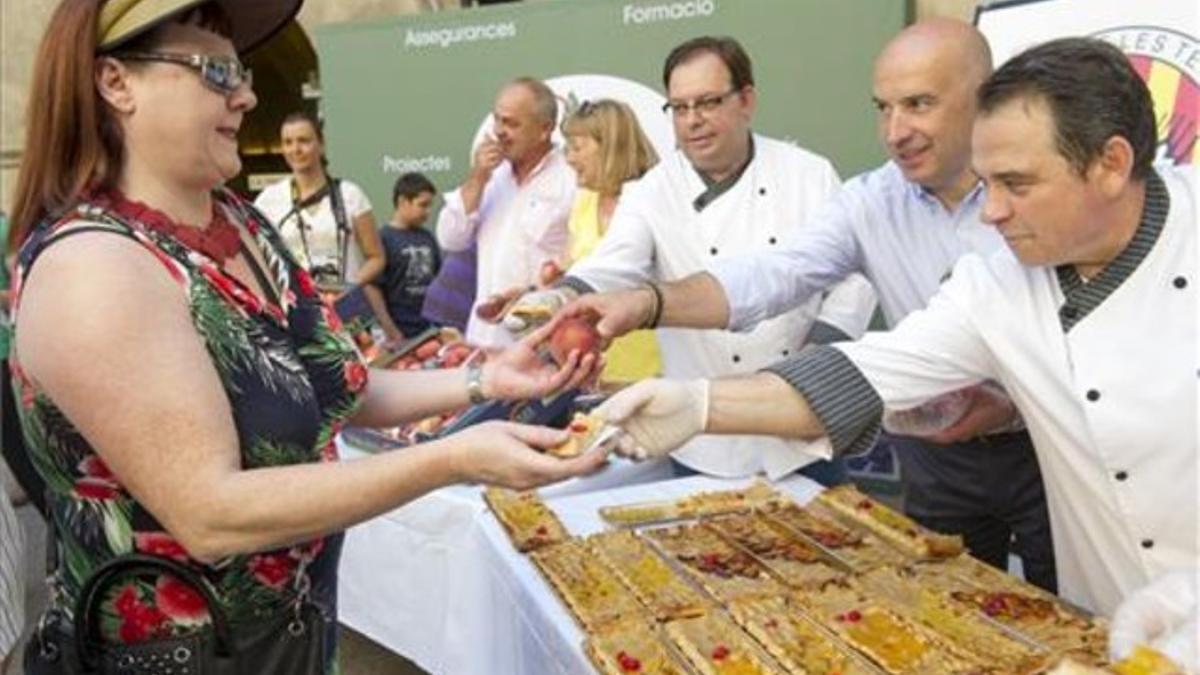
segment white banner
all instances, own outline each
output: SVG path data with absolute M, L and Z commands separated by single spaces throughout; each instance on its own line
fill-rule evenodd
M 993 3 L 978 10 L 975 22 L 989 40 L 997 66 L 1022 49 L 1059 37 L 1072 36 L 1093 36 L 1109 41 L 1123 50 L 1150 88 L 1156 108 L 1160 146 L 1157 160 L 1179 164 L 1197 163 L 1197 127 L 1200 122 L 1200 4 L 1193 0 L 1011 0 Z

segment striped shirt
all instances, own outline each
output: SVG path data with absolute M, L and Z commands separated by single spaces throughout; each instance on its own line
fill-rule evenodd
M 22 633 L 24 622 L 23 546 L 23 534 L 9 497 L 1 480 L 0 483 L 0 660 L 12 651 Z

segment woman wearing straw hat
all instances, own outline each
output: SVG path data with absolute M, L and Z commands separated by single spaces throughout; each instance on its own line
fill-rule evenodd
M 15 282 L 12 377 L 28 453 L 47 485 L 57 564 L 50 575 L 51 605 L 25 664 L 30 672 L 159 672 L 172 659 L 221 672 L 315 672 L 332 670 L 332 644 L 302 637 L 331 634 L 319 589 L 333 586 L 336 532 L 448 483 L 472 481 L 526 488 L 594 470 L 604 461 L 599 452 L 566 462 L 532 451 L 563 441 L 563 431 L 501 423 L 481 425 L 435 442 L 350 463 L 337 463 L 334 438 L 345 423 L 385 426 L 489 398 L 524 399 L 578 384 L 597 370 L 595 357 L 573 354 L 561 370 L 543 364 L 535 350 L 550 332 L 542 330 L 482 365 L 451 371 L 367 372 L 306 271 L 293 264 L 273 226 L 251 206 L 220 186 L 241 171 L 236 134 L 256 99 L 238 55 L 269 37 L 296 13 L 300 0 L 62 0 L 52 18 L 37 57 L 24 157 L 17 184 L 10 247 L 20 247 Z

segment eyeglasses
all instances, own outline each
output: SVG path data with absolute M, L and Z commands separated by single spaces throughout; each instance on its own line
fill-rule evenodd
M 678 118 L 684 117 L 693 110 L 702 115 L 708 115 L 714 112 L 729 98 L 739 93 L 742 89 L 736 88 L 722 94 L 700 97 L 689 102 L 683 101 L 669 101 L 663 104 L 662 109 L 664 113 L 669 113 Z
M 194 54 L 189 55 L 160 52 L 124 52 L 112 55 L 117 59 L 135 61 L 171 63 L 184 66 L 197 71 L 206 85 L 225 95 L 233 94 L 243 83 L 251 87 L 253 82 L 252 71 L 233 56 L 217 56 Z

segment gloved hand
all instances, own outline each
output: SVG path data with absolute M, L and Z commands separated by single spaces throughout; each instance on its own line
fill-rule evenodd
M 552 288 L 526 292 L 509 308 L 502 321 L 502 325 L 513 334 L 523 334 L 543 324 L 551 318 L 564 306 L 574 298 L 574 294 L 565 288 Z
M 688 381 L 652 379 L 640 382 L 617 393 L 595 409 L 594 414 L 608 422 L 622 428 L 628 434 L 617 443 L 616 453 L 639 460 L 666 455 L 706 429 L 708 415 L 709 381 L 701 379 Z
M 1126 598 L 1118 608 L 1111 623 L 1109 642 L 1110 655 L 1114 661 L 1128 656 L 1138 644 L 1143 644 L 1157 650 L 1190 673 L 1200 673 L 1200 608 L 1197 588 L 1200 583 L 1200 567 L 1167 573 Z

